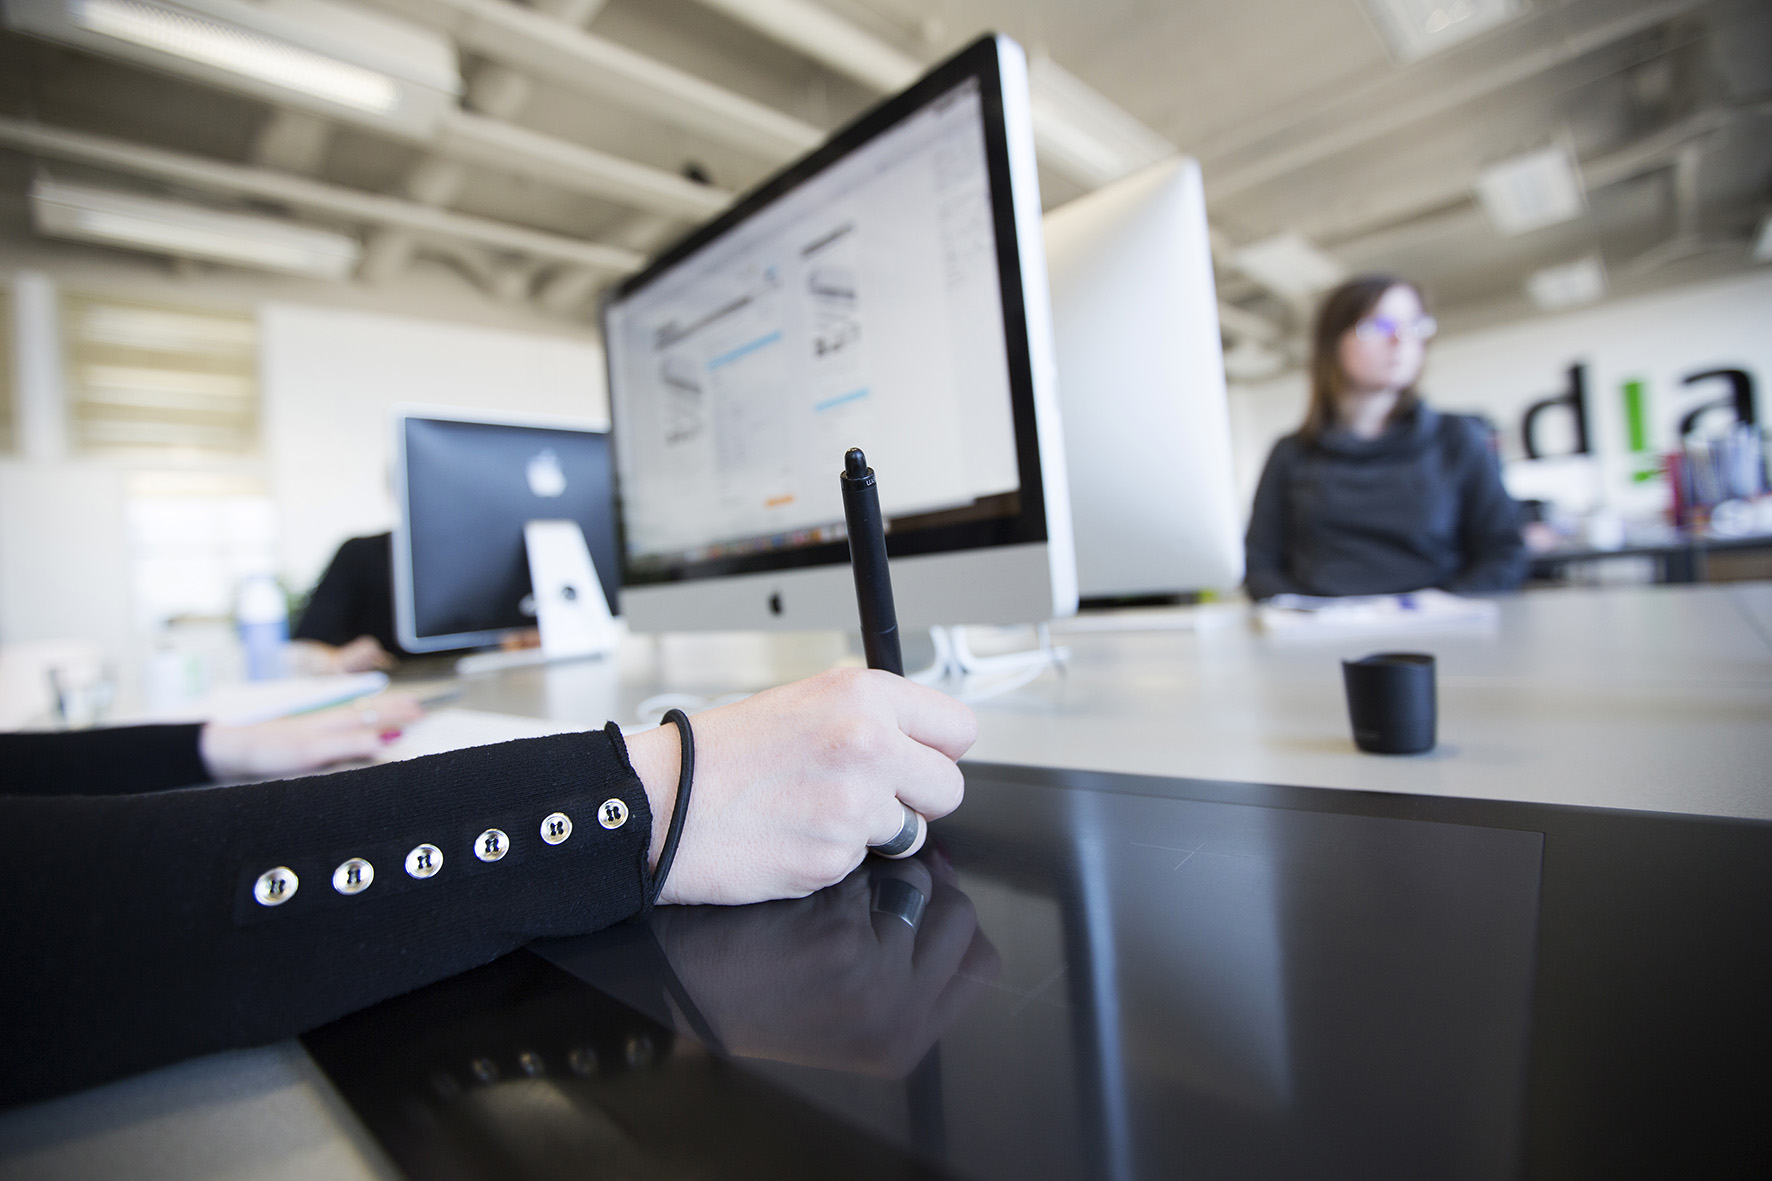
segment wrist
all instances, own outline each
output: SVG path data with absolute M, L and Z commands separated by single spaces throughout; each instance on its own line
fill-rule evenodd
M 625 738 L 630 762 L 646 793 L 652 820 L 648 860 L 649 870 L 655 870 L 662 852 L 677 795 L 681 753 L 680 738 L 674 725 L 663 725 Z
M 219 781 L 236 777 L 242 770 L 245 755 L 244 740 L 239 728 L 211 722 L 201 728 L 198 739 L 199 755 L 212 778 Z

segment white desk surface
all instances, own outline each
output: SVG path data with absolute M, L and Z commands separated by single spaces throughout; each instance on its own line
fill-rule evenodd
M 1539 591 L 1507 600 L 1495 629 L 1301 639 L 1260 635 L 1233 608 L 1207 611 L 1200 630 L 1054 630 L 1073 653 L 1067 669 L 980 704 L 977 759 L 1156 774 L 1698 813 L 1772 820 L 1772 583 L 1734 585 Z M 0 1181 L 16 1177 L 379 1177 L 392 1175 L 386 1161 L 296 1043 L 200 1059 L 67 1098 L 0 1115 Z M 631 725 L 640 701 L 666 689 L 709 697 L 766 687 L 856 659 L 845 636 L 820 634 L 635 637 L 616 659 L 516 670 L 464 680 L 458 705 L 597 726 L 610 717 Z M 1360 754 L 1350 742 L 1338 659 L 1386 649 L 1432 651 L 1439 659 L 1440 746 L 1427 756 L 1389 757 Z

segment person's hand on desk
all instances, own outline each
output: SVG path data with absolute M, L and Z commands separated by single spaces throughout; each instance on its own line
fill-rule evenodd
M 292 640 L 288 647 L 293 670 L 306 675 L 323 675 L 346 674 L 393 669 L 398 662 L 395 657 L 386 651 L 372 635 L 361 635 L 343 645 L 337 646 L 313 640 Z
M 933 821 L 958 807 L 965 787 L 956 762 L 976 739 L 977 721 L 968 707 L 939 692 L 878 670 L 838 669 L 694 716 L 695 764 L 687 820 L 660 902 L 738 904 L 806 895 L 840 881 L 864 859 L 869 844 L 891 840 L 905 821 L 900 801 Z M 668 725 L 628 737 L 629 756 L 646 790 L 654 819 L 650 858 L 657 865 L 675 800 L 680 753 L 677 729 Z
M 200 753 L 211 774 L 218 780 L 261 779 L 303 774 L 339 763 L 364 761 L 377 754 L 385 738 L 424 714 L 416 698 L 404 693 L 387 693 L 339 707 L 251 725 L 207 724 L 200 734 Z
M 706 907 L 660 909 L 649 922 L 685 991 L 724 1048 L 737 1055 L 893 1078 L 905 1077 L 1000 968 L 999 954 L 978 928 L 974 907 L 938 857 L 873 862 L 811 897 L 734 909 Z M 884 903 L 893 887 L 927 903 L 916 926 Z

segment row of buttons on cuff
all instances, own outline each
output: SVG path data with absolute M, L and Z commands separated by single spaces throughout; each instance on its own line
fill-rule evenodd
M 295 896 L 300 885 L 298 876 L 285 865 L 264 871 L 254 882 L 254 898 L 261 906 L 272 907 L 281 905 Z M 371 886 L 375 878 L 375 867 L 366 859 L 355 857 L 343 861 L 332 873 L 332 886 L 339 894 L 348 896 L 361 893 Z M 434 844 L 422 843 L 406 854 L 404 865 L 409 876 L 418 880 L 429 879 L 441 871 L 444 859 L 443 851 Z M 477 860 L 488 863 L 500 861 L 509 850 L 509 838 L 501 829 L 489 828 L 479 835 L 473 843 Z M 564 812 L 554 812 L 542 820 L 538 833 L 547 845 L 556 846 L 565 842 L 572 834 L 572 821 Z M 598 807 L 598 819 L 603 829 L 614 830 L 625 824 L 630 811 L 620 798 L 611 798 Z

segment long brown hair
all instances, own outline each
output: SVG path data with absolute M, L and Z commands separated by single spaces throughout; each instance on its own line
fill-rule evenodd
M 1417 284 L 1385 273 L 1358 276 L 1333 289 L 1323 300 L 1314 322 L 1310 370 L 1310 400 L 1299 434 L 1308 442 L 1314 442 L 1336 422 L 1336 399 L 1346 387 L 1346 377 L 1339 360 L 1339 345 L 1346 333 L 1367 316 L 1388 291 L 1399 286 L 1413 291 L 1426 309 L 1426 298 Z M 1402 391 L 1392 414 L 1393 420 L 1411 411 L 1420 400 L 1413 385 Z

